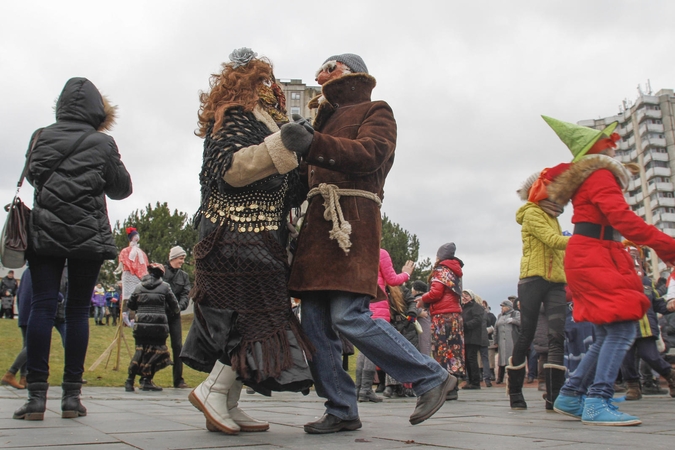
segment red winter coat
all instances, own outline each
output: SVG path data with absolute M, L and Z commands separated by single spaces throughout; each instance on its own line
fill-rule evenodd
M 461 313 L 460 296 L 454 292 L 449 286 L 436 279 L 443 278 L 442 273 L 445 270 L 450 270 L 461 279 L 463 275 L 462 269 L 460 263 L 456 260 L 443 260 L 434 269 L 430 288 L 429 292 L 425 293 L 421 298 L 423 302 L 430 305 L 429 310 L 432 315 L 452 313 Z
M 572 292 L 574 303 L 573 317 L 577 322 L 586 321 L 596 324 L 602 324 L 641 319 L 651 304 L 644 294 L 642 282 L 635 270 L 633 261 L 621 242 L 597 239 L 576 234 L 570 239 L 565 256 L 565 271 L 569 287 Z M 639 245 L 650 246 L 665 261 L 675 261 L 675 240 L 651 225 L 647 224 L 631 210 L 624 198 L 621 187 L 627 186 L 630 176 L 619 162 L 605 155 L 591 155 L 574 164 L 548 187 L 549 198 L 560 204 L 565 204 L 571 198 L 574 209 L 572 223 L 588 222 L 613 227 L 623 236 Z

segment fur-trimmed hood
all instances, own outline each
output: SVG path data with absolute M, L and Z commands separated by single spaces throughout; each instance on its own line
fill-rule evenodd
M 622 190 L 627 189 L 630 179 L 630 172 L 618 161 L 608 156 L 600 154 L 584 156 L 580 161 L 571 165 L 570 168 L 557 177 L 547 188 L 548 198 L 560 205 L 566 205 L 584 181 L 597 170 L 602 169 L 607 169 L 614 175 Z
M 116 111 L 117 107 L 112 105 L 104 95 L 103 97 L 92 82 L 85 78 L 80 77 L 76 77 L 68 80 L 65 85 L 62 92 L 57 101 L 55 109 L 57 122 L 62 121 L 72 121 L 88 123 L 98 131 L 109 131 L 115 123 Z

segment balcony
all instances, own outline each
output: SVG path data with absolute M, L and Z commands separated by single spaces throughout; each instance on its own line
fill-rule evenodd
M 646 138 L 642 140 L 642 142 L 643 148 L 658 147 L 665 148 L 666 146 L 666 142 L 665 138 Z
M 640 136 L 644 136 L 645 132 L 650 132 L 663 133 L 664 129 L 663 124 L 659 124 L 644 123 L 639 126 L 639 132 Z
M 658 197 L 656 201 L 651 201 L 650 206 L 653 208 L 660 207 L 658 206 L 665 207 L 675 207 L 675 198 L 662 197 Z
M 644 159 L 643 163 L 646 164 L 650 162 L 651 161 L 660 161 L 667 162 L 669 161 L 669 157 L 668 153 L 657 152 L 655 151 L 649 151 L 649 150 L 645 152 L 643 157 Z
M 670 177 L 671 175 L 671 169 L 668 167 L 654 167 L 647 170 L 646 169 L 645 175 L 648 180 L 656 176 Z
M 660 221 L 667 222 L 671 222 L 675 223 L 675 213 L 663 213 L 659 215 L 659 217 Z M 656 219 L 654 223 L 657 223 Z

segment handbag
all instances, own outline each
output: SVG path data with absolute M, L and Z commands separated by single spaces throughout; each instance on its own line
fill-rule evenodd
M 17 269 L 25 266 L 25 253 L 28 247 L 28 225 L 30 214 L 30 209 L 21 200 L 18 196 L 28 169 L 31 154 L 42 131 L 40 128 L 34 137 L 27 155 L 25 164 L 18 183 L 16 192 L 11 203 L 5 206 L 7 213 L 6 219 L 0 237 L 0 261 L 4 267 L 12 269 Z
M 17 184 L 17 189 L 14 197 L 11 203 L 4 207 L 7 212 L 7 216 L 0 237 L 0 261 L 5 268 L 16 269 L 23 267 L 26 261 L 25 253 L 28 247 L 28 228 L 31 210 L 22 202 L 18 195 L 28 170 L 31 156 L 40 135 L 43 129 L 39 129 L 36 133 L 34 137 L 27 155 L 25 164 L 19 180 Z M 45 184 L 49 181 L 55 170 L 60 166 L 63 161 L 75 151 L 87 136 L 97 131 L 93 130 L 85 133 L 79 138 L 71 149 L 63 155 L 60 161 L 52 167 L 45 177 Z

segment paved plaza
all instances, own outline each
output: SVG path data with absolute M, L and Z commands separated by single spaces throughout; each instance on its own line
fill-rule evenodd
M 6 387 L 0 387 L 0 448 L 17 449 L 21 448 L 121 450 L 126 449 L 242 449 L 251 450 L 296 449 L 359 450 L 382 449 L 561 449 L 566 450 L 623 449 L 672 449 L 675 441 L 675 400 L 667 396 L 649 396 L 640 401 L 623 403 L 621 409 L 642 419 L 643 425 L 636 427 L 592 427 L 554 413 L 545 412 L 540 392 L 530 387 L 524 390 L 530 408 L 526 411 L 511 411 L 503 386 L 475 391 L 460 391 L 460 400 L 446 403 L 436 415 L 422 424 L 412 427 L 407 420 L 414 407 L 415 398 L 386 400 L 382 403 L 359 403 L 362 430 L 325 435 L 309 435 L 303 432 L 302 424 L 316 419 L 323 414 L 323 402 L 314 392 L 304 397 L 300 394 L 276 393 L 270 398 L 242 393 L 241 405 L 251 416 L 271 422 L 270 431 L 231 436 L 206 431 L 203 417 L 187 400 L 188 390 L 165 388 L 162 393 L 144 392 L 126 393 L 123 388 L 84 387 L 83 402 L 88 410 L 88 416 L 77 419 L 60 419 L 60 398 L 61 390 L 59 386 L 51 388 L 44 422 L 34 422 L 11 419 L 12 412 L 24 403 L 26 392 Z

